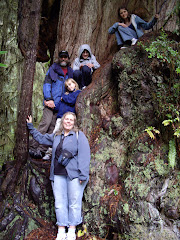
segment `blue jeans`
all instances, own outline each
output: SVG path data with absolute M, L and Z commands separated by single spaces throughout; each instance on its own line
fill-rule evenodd
M 74 81 L 75 80 L 78 84 L 80 89 L 81 89 L 85 86 L 87 86 L 91 83 L 92 79 L 92 75 L 91 68 L 87 67 L 89 66 L 84 65 L 81 69 L 82 70 L 75 70 L 73 74 Z
M 83 181 L 81 185 L 80 182 L 78 178 L 76 178 L 72 180 L 70 180 L 68 176 L 60 175 L 54 175 L 54 182 L 52 182 L 53 191 L 55 200 L 55 209 L 57 221 L 56 224 L 59 226 L 75 226 L 79 225 L 82 221 L 81 208 L 82 210 L 82 199 L 84 190 L 88 180 L 84 181 Z
M 132 40 L 132 38 L 134 38 L 138 39 L 137 35 L 135 31 L 128 27 L 126 27 L 118 26 L 118 31 L 115 32 L 117 43 L 119 45 L 125 44 L 124 43 L 125 41 Z

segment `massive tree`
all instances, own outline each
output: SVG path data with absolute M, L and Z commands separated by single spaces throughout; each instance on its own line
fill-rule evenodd
M 114 35 L 108 35 L 107 29 L 117 20 L 117 8 L 125 2 L 116 0 L 112 1 L 106 0 L 79 0 L 29 1 L 19 0 L 19 22 L 18 39 L 19 47 L 24 57 L 23 75 L 21 81 L 21 91 L 18 108 L 15 154 L 15 160 L 12 165 L 6 164 L 1 187 L 3 194 L 0 229 L 5 230 L 2 234 L 6 240 L 10 236 L 14 235 L 16 240 L 28 235 L 27 239 L 48 238 L 54 238 L 55 234 L 52 191 L 48 177 L 50 164 L 42 161 L 38 161 L 28 158 L 28 133 L 26 127 L 26 117 L 31 111 L 32 89 L 36 60 L 44 62 L 50 59 L 46 51 L 49 50 L 51 61 L 56 60 L 59 50 L 68 50 L 73 61 L 81 44 L 86 43 L 90 45 L 101 66 L 94 74 L 92 84 L 85 89 L 78 98 L 76 109 L 80 128 L 85 132 L 91 145 L 92 155 L 90 181 L 85 194 L 84 209 L 85 224 L 93 235 L 117 239 L 119 234 L 125 237 L 139 237 L 148 239 L 149 233 L 157 239 L 161 239 L 159 228 L 155 225 L 162 225 L 166 228 L 162 235 L 165 240 L 169 233 L 175 240 L 180 232 L 172 230 L 178 227 L 179 209 L 176 203 L 180 200 L 178 190 L 173 199 L 173 185 L 179 190 L 177 169 L 169 175 L 174 177 L 168 179 L 167 162 L 167 153 L 164 148 L 168 142 L 162 140 L 153 141 L 145 134 L 141 134 L 147 125 L 159 126 L 160 122 L 155 116 L 155 104 L 154 97 L 159 82 L 167 80 L 169 71 L 165 66 L 161 66 L 158 61 L 151 62 L 141 47 L 135 47 L 118 52 Z M 164 22 L 163 16 L 167 16 L 166 11 L 172 10 L 176 1 L 153 1 L 135 1 L 126 1 L 126 5 L 130 10 L 148 21 L 159 9 L 162 3 L 165 2 L 162 9 L 160 21 L 154 30 L 165 24 L 167 28 L 176 29 L 176 19 L 171 17 L 172 23 Z M 155 31 L 150 35 L 153 41 L 157 36 Z M 164 225 L 174 219 L 174 225 Z M 38 227 L 42 228 L 35 231 L 29 232 Z M 151 231 L 157 227 L 156 232 Z M 148 42 L 146 37 L 143 42 Z

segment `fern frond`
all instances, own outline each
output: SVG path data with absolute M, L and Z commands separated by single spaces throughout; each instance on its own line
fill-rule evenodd
M 174 169 L 176 157 L 176 146 L 175 139 L 173 139 L 169 141 L 169 149 L 168 158 L 169 166 L 173 168 Z

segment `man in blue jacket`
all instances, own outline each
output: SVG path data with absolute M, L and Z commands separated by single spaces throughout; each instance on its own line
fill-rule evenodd
M 61 97 L 62 95 L 65 91 L 65 87 L 64 83 L 66 79 L 71 78 L 73 78 L 73 71 L 71 67 L 69 65 L 69 55 L 67 51 L 63 51 L 59 52 L 59 59 L 58 63 L 54 63 L 49 69 L 46 74 L 46 75 L 43 86 L 44 101 L 43 102 L 44 105 L 43 114 L 41 121 L 38 127 L 38 131 L 43 134 L 48 133 L 52 133 L 54 129 L 56 121 L 57 115 L 57 111 L 55 110 L 54 109 L 57 104 L 61 101 Z M 48 146 L 43 145 L 39 145 L 39 143 L 34 140 L 33 139 L 31 145 L 30 143 L 30 148 L 29 152 L 31 157 L 36 158 L 42 158 L 48 148 Z

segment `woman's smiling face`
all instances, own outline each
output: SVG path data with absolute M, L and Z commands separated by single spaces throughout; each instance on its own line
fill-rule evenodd
M 122 19 L 127 19 L 128 15 L 128 11 L 125 9 L 123 8 L 119 10 L 119 13 Z
M 82 54 L 83 59 L 87 59 L 89 56 L 89 51 L 88 51 L 85 49 Z
M 68 132 L 72 130 L 74 126 L 74 116 L 71 114 L 67 114 L 64 119 L 63 123 L 63 127 L 65 132 Z

